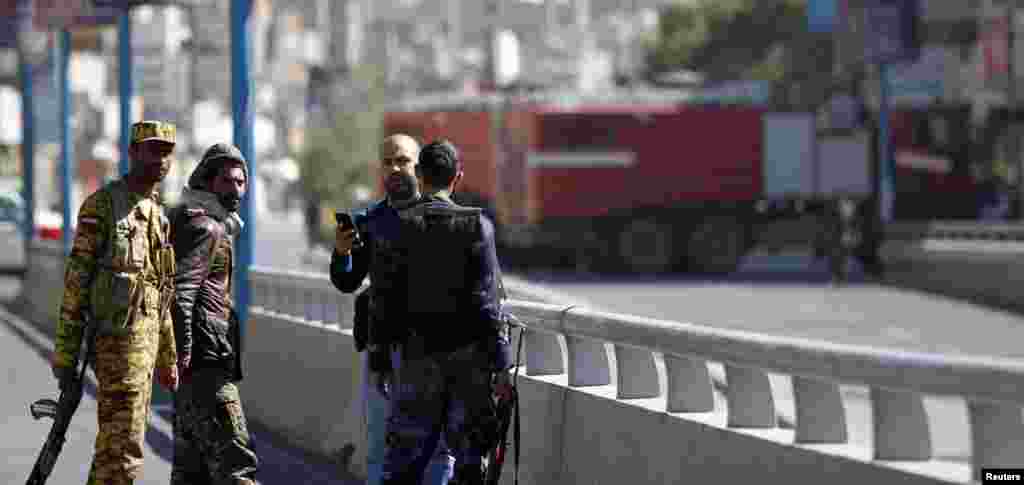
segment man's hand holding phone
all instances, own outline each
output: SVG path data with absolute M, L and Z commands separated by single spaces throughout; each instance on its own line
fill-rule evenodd
M 354 222 L 350 214 L 343 212 L 338 212 L 335 214 L 338 224 L 336 232 L 335 250 L 340 254 L 345 255 L 349 254 L 354 247 L 358 247 L 359 239 Z

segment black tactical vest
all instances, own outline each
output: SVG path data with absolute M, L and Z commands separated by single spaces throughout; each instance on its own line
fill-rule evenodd
M 369 295 L 370 299 L 367 306 L 369 318 L 369 341 L 375 345 L 387 345 L 401 341 L 404 337 L 405 325 L 405 294 L 407 289 L 405 270 L 405 254 L 392 238 L 384 237 L 373 237 L 368 240 L 370 260 L 368 272 L 372 285 Z
M 401 212 L 402 227 L 400 240 L 407 259 L 406 276 L 409 288 L 406 298 L 406 311 L 418 322 L 435 317 L 454 317 L 466 308 L 465 301 L 469 293 L 467 286 L 470 282 L 467 265 L 471 250 L 481 237 L 480 209 L 463 207 L 445 202 L 430 202 Z
M 371 320 L 370 339 L 373 343 L 402 342 L 412 330 L 430 340 L 444 338 L 444 332 L 449 332 L 454 328 L 444 322 L 452 323 L 466 307 L 469 280 L 467 262 L 472 248 L 481 238 L 480 209 L 459 207 L 446 201 L 435 200 L 399 211 L 399 227 L 395 238 L 373 238 L 371 245 L 371 260 L 369 272 L 373 287 L 370 309 Z

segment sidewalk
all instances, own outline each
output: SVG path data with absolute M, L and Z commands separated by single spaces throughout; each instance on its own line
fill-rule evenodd
M 0 352 L 7 366 L 4 384 L 5 391 L 0 399 L 0 419 L 4 419 L 3 434 L 0 438 L 0 455 L 5 457 L 5 465 L 0 468 L 0 483 L 13 484 L 25 483 L 51 425 L 51 420 L 33 421 L 28 410 L 29 403 L 41 398 L 57 398 L 57 388 L 48 366 L 46 357 L 52 348 L 52 341 L 29 323 L 11 313 L 9 307 L 4 305 L 12 295 L 8 278 L 0 288 Z M 342 479 L 335 466 L 280 443 L 253 422 L 252 430 L 256 450 L 261 459 L 261 471 L 257 478 L 259 484 L 270 485 L 284 484 L 353 485 L 360 482 Z M 85 395 L 67 433 L 67 441 L 48 483 L 52 485 L 69 485 L 85 483 L 91 461 L 92 451 L 97 428 L 96 417 L 95 385 L 90 374 Z M 172 453 L 172 409 L 165 394 L 162 399 L 154 395 L 154 411 L 146 438 L 146 460 L 142 476 L 135 482 L 139 485 L 165 485 L 169 482 Z

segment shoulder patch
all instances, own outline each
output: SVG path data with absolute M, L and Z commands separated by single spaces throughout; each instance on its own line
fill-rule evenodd
M 189 208 L 185 210 L 185 214 L 189 217 L 195 217 L 203 215 L 207 214 L 206 213 L 205 209 L 201 208 Z

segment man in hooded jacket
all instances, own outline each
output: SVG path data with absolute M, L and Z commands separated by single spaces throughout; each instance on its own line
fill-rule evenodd
M 247 427 L 236 382 L 242 379 L 239 323 L 233 307 L 232 288 L 234 236 L 238 234 L 243 224 L 237 212 L 248 182 L 247 164 L 239 150 L 232 145 L 219 143 L 210 147 L 191 176 L 178 206 L 171 210 L 172 240 L 176 253 L 175 299 L 172 310 L 176 338 L 179 374 L 183 377 L 175 397 L 174 450 L 171 485 L 225 484 L 238 485 L 254 485 L 258 462 Z

